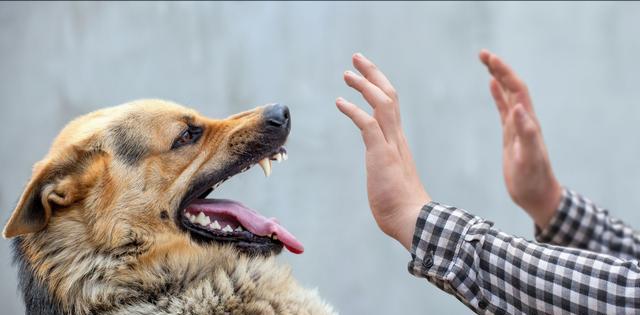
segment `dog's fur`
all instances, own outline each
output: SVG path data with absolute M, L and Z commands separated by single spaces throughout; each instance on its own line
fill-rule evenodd
M 34 166 L 32 177 L 5 228 L 4 236 L 13 239 L 15 261 L 19 268 L 19 281 L 28 314 L 332 314 L 333 310 L 312 291 L 301 288 L 291 276 L 289 268 L 278 264 L 272 255 L 245 255 L 232 245 L 213 242 L 198 242 L 180 226 L 177 219 L 181 201 L 194 182 L 208 174 L 219 173 L 261 146 L 263 107 L 221 120 L 208 119 L 194 111 L 173 103 L 157 100 L 143 100 L 90 113 L 69 123 L 55 140 L 47 156 Z M 194 144 L 172 150 L 172 144 L 185 128 L 192 123 L 204 127 L 201 138 Z

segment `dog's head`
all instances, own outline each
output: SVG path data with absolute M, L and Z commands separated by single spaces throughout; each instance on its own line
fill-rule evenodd
M 265 217 L 235 201 L 218 199 L 205 199 L 210 192 L 230 177 L 242 172 L 256 164 L 262 167 L 266 175 L 270 173 L 272 160 L 287 159 L 283 145 L 289 133 L 291 121 L 287 107 L 275 104 L 261 107 L 220 120 L 207 118 L 190 109 L 168 102 L 156 100 L 143 100 L 94 112 L 78 118 L 67 125 L 56 139 L 46 157 L 34 166 L 33 175 L 4 230 L 4 236 L 8 238 L 21 235 L 45 233 L 55 227 L 58 234 L 67 227 L 82 226 L 82 237 L 99 249 L 112 250 L 145 242 L 162 242 L 176 236 L 206 246 L 212 243 L 228 244 L 244 252 L 264 254 L 279 252 L 283 245 L 296 254 L 302 252 L 302 245 L 276 221 Z M 78 232 L 77 228 L 70 228 L 69 232 Z

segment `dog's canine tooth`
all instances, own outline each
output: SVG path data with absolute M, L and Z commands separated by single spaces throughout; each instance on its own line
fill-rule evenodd
M 288 158 L 287 152 L 282 152 L 281 155 L 282 155 L 282 159 L 286 161 Z
M 239 232 L 244 231 L 242 227 L 242 226 L 239 225 L 235 230 L 237 232 Z
M 220 230 L 221 228 L 221 227 L 217 220 L 214 220 L 213 223 L 212 222 L 209 226 L 213 229 L 216 230 Z
M 227 232 L 231 232 L 234 230 L 229 226 L 231 225 L 226 225 L 222 230 L 222 231 Z
M 269 177 L 271 173 L 271 162 L 269 158 L 265 158 L 261 160 L 257 163 L 261 166 L 266 177 Z
M 282 157 L 282 153 L 277 153 L 272 157 L 275 158 L 276 161 L 280 163 L 280 161 L 281 163 L 283 159 Z
M 278 240 L 277 235 L 276 234 L 272 234 L 272 239 L 274 240 Z
M 189 213 L 186 214 L 188 215 L 186 215 L 189 221 L 193 223 L 195 223 L 196 217 L 193 215 Z

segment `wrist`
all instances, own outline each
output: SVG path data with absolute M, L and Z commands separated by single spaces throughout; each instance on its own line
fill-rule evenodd
M 398 216 L 386 234 L 387 234 L 396 240 L 409 251 L 411 250 L 416 223 L 422 209 L 429 201 L 423 202 L 425 203 L 411 205 L 401 211 L 402 216 Z
M 540 205 L 536 209 L 532 209 L 528 211 L 531 215 L 534 222 L 540 229 L 545 229 L 549 224 L 555 215 L 557 210 L 558 206 L 562 200 L 563 190 L 562 186 L 556 181 L 554 181 L 549 190 L 545 195 L 545 197 Z

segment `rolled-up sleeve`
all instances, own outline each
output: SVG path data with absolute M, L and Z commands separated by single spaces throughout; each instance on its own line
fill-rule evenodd
M 481 314 L 557 314 L 562 313 L 585 314 L 621 314 L 640 313 L 640 268 L 636 260 L 624 260 L 609 255 L 583 250 L 536 243 L 506 234 L 493 228 L 492 223 L 458 208 L 432 202 L 424 206 L 417 221 L 411 252 L 412 258 L 408 266 L 409 272 L 418 277 L 423 277 L 441 289 L 452 294 L 474 311 Z
M 610 216 L 609 211 L 603 208 L 598 207 L 595 203 L 576 192 L 565 188 L 563 194 L 562 200 L 558 207 L 554 216 L 547 227 L 541 229 L 536 226 L 535 231 L 536 240 L 543 243 L 578 248 L 611 255 L 624 259 L 640 259 L 640 234 L 632 228 L 623 222 Z

